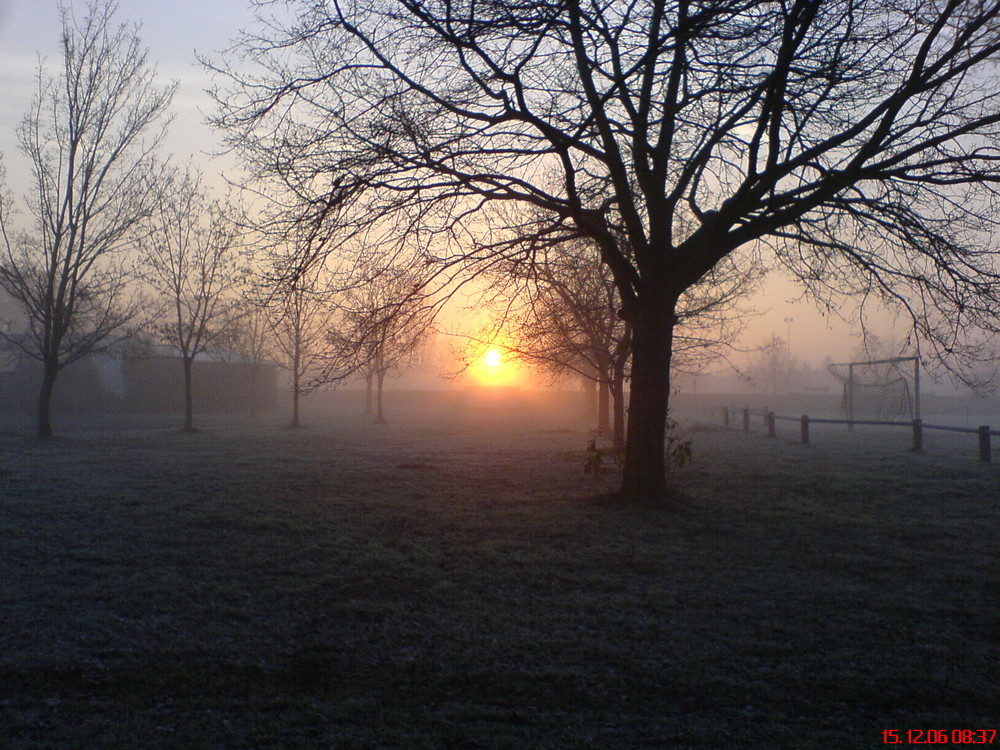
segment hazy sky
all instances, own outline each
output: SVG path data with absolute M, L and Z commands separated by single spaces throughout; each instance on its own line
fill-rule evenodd
M 204 91 L 210 84 L 211 78 L 196 61 L 195 53 L 209 56 L 226 47 L 239 30 L 251 24 L 254 16 L 247 0 L 119 0 L 118 19 L 141 22 L 141 36 L 163 81 L 179 81 L 180 86 L 173 102 L 175 119 L 170 132 L 169 149 L 179 157 L 211 151 L 219 144 L 212 129 L 203 123 L 211 107 L 211 101 Z M 9 161 L 16 160 L 14 130 L 29 105 L 34 89 L 39 54 L 53 64 L 59 62 L 59 0 L 0 0 L 0 149 Z M 79 0 L 72 4 L 81 16 L 86 3 Z M 16 180 L 12 163 L 9 177 Z
M 248 0 L 119 0 L 118 19 L 140 21 L 141 35 L 164 82 L 176 80 L 181 83 L 173 104 L 175 116 L 167 145 L 170 151 L 182 160 L 191 155 L 204 163 L 208 178 L 226 168 L 226 161 L 209 161 L 206 155 L 219 146 L 215 132 L 203 122 L 213 105 L 204 90 L 212 83 L 209 74 L 196 62 L 195 53 L 210 56 L 226 47 L 241 29 L 253 26 L 254 14 Z M 59 56 L 59 28 L 58 0 L 0 0 L 0 151 L 7 161 L 11 188 L 23 184 L 26 173 L 16 151 L 14 130 L 27 108 L 33 93 L 39 54 L 56 64 Z M 789 333 L 783 318 L 795 318 L 791 330 L 793 352 L 818 364 L 827 353 L 839 360 L 848 357 L 856 345 L 847 327 L 838 323 L 831 328 L 810 303 L 794 303 L 796 288 L 776 278 L 753 304 L 767 313 L 752 321 L 745 339 L 748 346 L 761 342 L 773 333 L 783 338 Z M 78 1 L 74 4 L 80 14 L 86 3 Z

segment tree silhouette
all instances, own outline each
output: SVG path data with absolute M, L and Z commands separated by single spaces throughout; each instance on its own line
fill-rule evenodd
M 365 379 L 368 392 L 368 414 L 372 411 L 372 389 L 376 392 L 373 418 L 376 424 L 385 423 L 383 398 L 384 380 L 390 373 L 403 373 L 414 364 L 418 349 L 426 340 L 432 329 L 435 311 L 425 290 L 426 280 L 417 270 L 405 267 L 371 268 L 360 269 L 361 274 L 336 303 L 339 309 L 339 324 L 330 330 L 321 381 L 338 382 L 357 374 Z
M 267 305 L 268 318 L 277 348 L 292 379 L 292 412 L 289 427 L 300 428 L 300 398 L 318 383 L 328 351 L 330 332 L 334 325 L 335 306 L 333 300 L 334 296 L 322 265 L 316 264 L 289 279 L 285 279 L 275 288 Z
M 211 198 L 202 187 L 200 175 L 190 172 L 179 172 L 170 176 L 160 190 L 152 216 L 152 229 L 141 243 L 145 254 L 145 276 L 163 300 L 162 317 L 152 324 L 162 341 L 176 348 L 182 360 L 184 389 L 184 431 L 195 431 L 193 417 L 193 364 L 198 355 L 208 351 L 233 319 L 228 313 L 240 301 L 236 288 L 246 276 L 241 253 L 243 242 L 236 209 Z
M 134 26 L 114 26 L 115 2 L 100 0 L 88 4 L 86 16 L 78 20 L 68 8 L 62 8 L 62 66 L 54 78 L 40 68 L 37 93 L 17 132 L 19 146 L 31 164 L 34 187 L 26 202 L 32 225 L 22 232 L 15 229 L 10 198 L 0 199 L 0 286 L 19 303 L 27 319 L 27 327 L 0 333 L 8 341 L 44 365 L 36 422 L 39 436 L 52 436 L 50 403 L 57 376 L 64 367 L 92 353 L 111 347 L 127 335 L 126 327 L 140 306 L 128 292 L 132 274 L 126 256 L 132 239 L 149 214 L 157 186 L 157 167 L 152 155 L 161 134 L 152 129 L 168 107 L 175 87 L 158 88 L 154 84 L 155 68 L 150 67 Z M 0 194 L 4 187 L 0 170 Z
M 632 328 L 630 416 L 621 496 L 633 501 L 657 501 L 666 494 L 664 444 L 679 299 L 740 247 L 765 252 L 824 300 L 848 293 L 896 305 L 906 314 L 929 354 L 974 358 L 985 333 L 995 333 L 999 299 L 996 257 L 985 250 L 1000 173 L 1000 93 L 993 70 L 1000 51 L 1000 4 L 961 0 L 775 0 L 657 0 L 600 4 L 581 0 L 397 0 L 332 0 L 326 3 L 301 2 L 291 22 L 242 41 L 227 68 L 234 86 L 220 93 L 219 123 L 256 172 L 292 188 L 317 222 L 335 216 L 342 229 L 368 233 L 377 225 L 387 246 L 417 236 L 435 261 L 475 272 L 563 236 L 588 235 L 615 279 L 623 317 Z M 507 208 L 527 203 L 547 218 L 525 222 Z

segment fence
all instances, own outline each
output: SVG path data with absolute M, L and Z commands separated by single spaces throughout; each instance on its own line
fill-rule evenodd
M 768 409 L 753 411 L 748 408 L 723 407 L 723 423 L 727 429 L 738 415 L 742 415 L 742 428 L 744 432 L 751 432 L 751 417 L 762 417 L 768 436 L 772 437 L 776 436 L 776 421 L 798 422 L 801 444 L 810 444 L 810 425 L 815 424 L 846 424 L 851 431 L 855 425 L 868 426 L 909 427 L 912 431 L 912 450 L 920 453 L 923 449 L 923 430 L 935 430 L 978 435 L 979 445 L 979 461 L 984 462 L 991 462 L 991 436 L 1000 436 L 1000 431 L 992 430 L 988 424 L 975 428 L 965 428 L 940 425 L 926 424 L 920 419 L 909 421 L 885 421 L 846 419 L 811 418 L 807 415 L 796 417 L 778 415 Z

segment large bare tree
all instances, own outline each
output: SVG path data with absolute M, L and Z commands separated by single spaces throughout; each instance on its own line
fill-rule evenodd
M 311 205 L 316 216 L 354 217 L 357 232 L 396 230 L 434 248 L 434 258 L 480 268 L 523 247 L 526 234 L 545 241 L 563 232 L 590 236 L 613 275 L 632 334 L 630 416 L 621 494 L 628 501 L 656 501 L 665 495 L 664 444 L 674 338 L 681 296 L 735 250 L 752 245 L 768 252 L 818 295 L 853 294 L 900 307 L 929 355 L 972 357 L 997 326 L 998 281 L 996 256 L 987 250 L 1000 174 L 1000 92 L 995 73 L 1000 51 L 1000 4 L 975 0 L 655 0 L 603 2 L 592 0 L 341 0 L 302 2 L 289 24 L 273 24 L 235 49 L 245 57 L 224 65 L 235 85 L 220 93 L 220 122 L 257 173 L 282 181 Z M 530 204 L 548 217 L 541 225 L 509 221 L 511 203 Z
M 155 129 L 167 109 L 174 89 L 154 86 L 155 69 L 150 65 L 134 26 L 114 23 L 115 3 L 104 0 L 94 0 L 81 19 L 62 7 L 61 70 L 53 76 L 40 66 L 36 97 L 17 131 L 18 145 L 30 164 L 33 187 L 25 202 L 30 221 L 27 227 L 16 228 L 9 201 L 0 205 L 3 256 L 0 260 L 0 286 L 18 302 L 28 322 L 1 335 L 43 364 L 37 417 L 38 435 L 52 436 L 50 404 L 58 373 L 67 365 L 121 340 L 137 306 L 129 296 L 130 269 L 126 257 L 132 238 L 148 216 L 157 181 L 153 153 L 162 132 Z

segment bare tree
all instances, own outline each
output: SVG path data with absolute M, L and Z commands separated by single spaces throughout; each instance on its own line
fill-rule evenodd
M 565 242 L 539 251 L 532 264 L 510 264 L 503 275 L 515 280 L 525 272 L 527 286 L 519 303 L 506 302 L 498 317 L 508 317 L 515 353 L 554 371 L 572 371 L 596 383 L 598 399 L 598 430 L 605 433 L 613 423 L 612 432 L 617 448 L 625 446 L 625 382 L 629 373 L 631 354 L 631 327 L 620 315 L 621 303 L 611 271 L 586 240 Z M 757 288 L 764 274 L 756 258 L 733 256 L 720 263 L 707 278 L 688 289 L 680 300 L 672 366 L 676 372 L 697 372 L 722 357 L 732 348 L 749 313 L 742 306 L 745 297 Z
M 503 287 L 496 318 L 506 321 L 510 343 L 506 348 L 521 358 L 554 375 L 573 372 L 596 386 L 599 432 L 609 432 L 612 424 L 610 405 L 614 403 L 615 442 L 624 441 L 624 384 L 630 352 L 631 327 L 618 316 L 619 303 L 614 281 L 586 241 L 569 241 L 541 251 L 533 264 L 509 264 L 501 269 L 496 282 Z
M 119 342 L 138 307 L 127 291 L 131 275 L 125 256 L 131 239 L 148 216 L 156 185 L 156 165 L 152 155 L 161 134 L 153 129 L 169 105 L 174 89 L 154 87 L 155 69 L 150 66 L 134 26 L 114 24 L 115 3 L 105 0 L 96 0 L 88 5 L 82 20 L 62 8 L 62 68 L 54 77 L 40 67 L 35 99 L 17 131 L 19 146 L 31 164 L 34 187 L 26 202 L 31 225 L 20 232 L 14 227 L 9 201 L 0 206 L 3 254 L 0 264 L 0 286 L 18 302 L 27 319 L 26 327 L 0 335 L 44 365 L 36 419 L 39 436 L 52 436 L 50 404 L 58 373 L 68 364 Z
M 186 171 L 174 173 L 161 189 L 153 214 L 153 228 L 142 244 L 145 251 L 146 278 L 163 298 L 162 320 L 152 324 L 162 341 L 176 347 L 181 356 L 184 385 L 184 431 L 194 431 L 192 373 L 194 361 L 198 355 L 208 351 L 223 332 L 230 308 L 239 301 L 237 287 L 246 276 L 241 254 L 242 242 L 237 209 L 210 198 L 202 187 L 200 175 Z
M 332 304 L 333 292 L 329 287 L 323 264 L 315 264 L 283 281 L 273 292 L 267 307 L 269 323 L 278 349 L 291 376 L 292 405 L 290 427 L 295 428 L 301 427 L 300 414 L 300 397 L 321 382 L 322 363 L 326 359 L 329 335 L 333 325 L 334 308 Z
M 215 338 L 213 349 L 217 354 L 240 364 L 248 391 L 247 414 L 252 421 L 257 415 L 260 377 L 266 363 L 277 355 L 269 310 L 257 300 L 245 297 L 230 306 L 220 327 L 220 335 Z
M 788 342 L 775 334 L 772 334 L 752 352 L 748 372 L 751 383 L 764 388 L 774 396 L 790 392 L 794 387 L 803 364 L 789 353 Z
M 659 500 L 665 493 L 664 444 L 678 308 L 682 295 L 739 247 L 766 250 L 820 297 L 850 293 L 900 307 L 930 355 L 975 357 L 982 338 L 996 333 L 999 301 L 997 257 L 985 250 L 1000 178 L 1000 90 L 993 75 L 1000 48 L 1000 4 L 965 0 L 775 0 L 652 0 L 640 3 L 593 3 L 586 0 L 470 1 L 436 0 L 333 0 L 325 3 L 302 2 L 294 22 L 245 39 L 240 51 L 266 73 L 246 76 L 242 59 L 228 66 L 234 88 L 221 94 L 219 122 L 254 169 L 293 188 L 321 220 L 336 206 L 337 221 L 367 232 L 375 219 L 434 248 L 434 259 L 476 270 L 523 250 L 526 236 L 548 242 L 563 232 L 591 236 L 616 282 L 623 317 L 632 327 L 631 396 L 622 498 L 635 501 Z M 548 215 L 542 224 L 512 220 L 505 206 L 525 203 Z M 562 176 L 558 191 L 550 187 L 552 169 Z
M 351 285 L 337 305 L 340 309 L 339 324 L 329 331 L 329 346 L 321 380 L 329 382 L 343 380 L 353 375 L 360 375 L 366 381 L 368 396 L 368 413 L 371 413 L 372 389 L 375 393 L 374 421 L 378 424 L 384 423 L 383 387 L 386 376 L 406 372 L 415 362 L 419 347 L 426 341 L 434 322 L 434 306 L 429 302 L 426 290 L 426 279 L 413 269 L 390 267 L 365 270 L 362 281 Z

